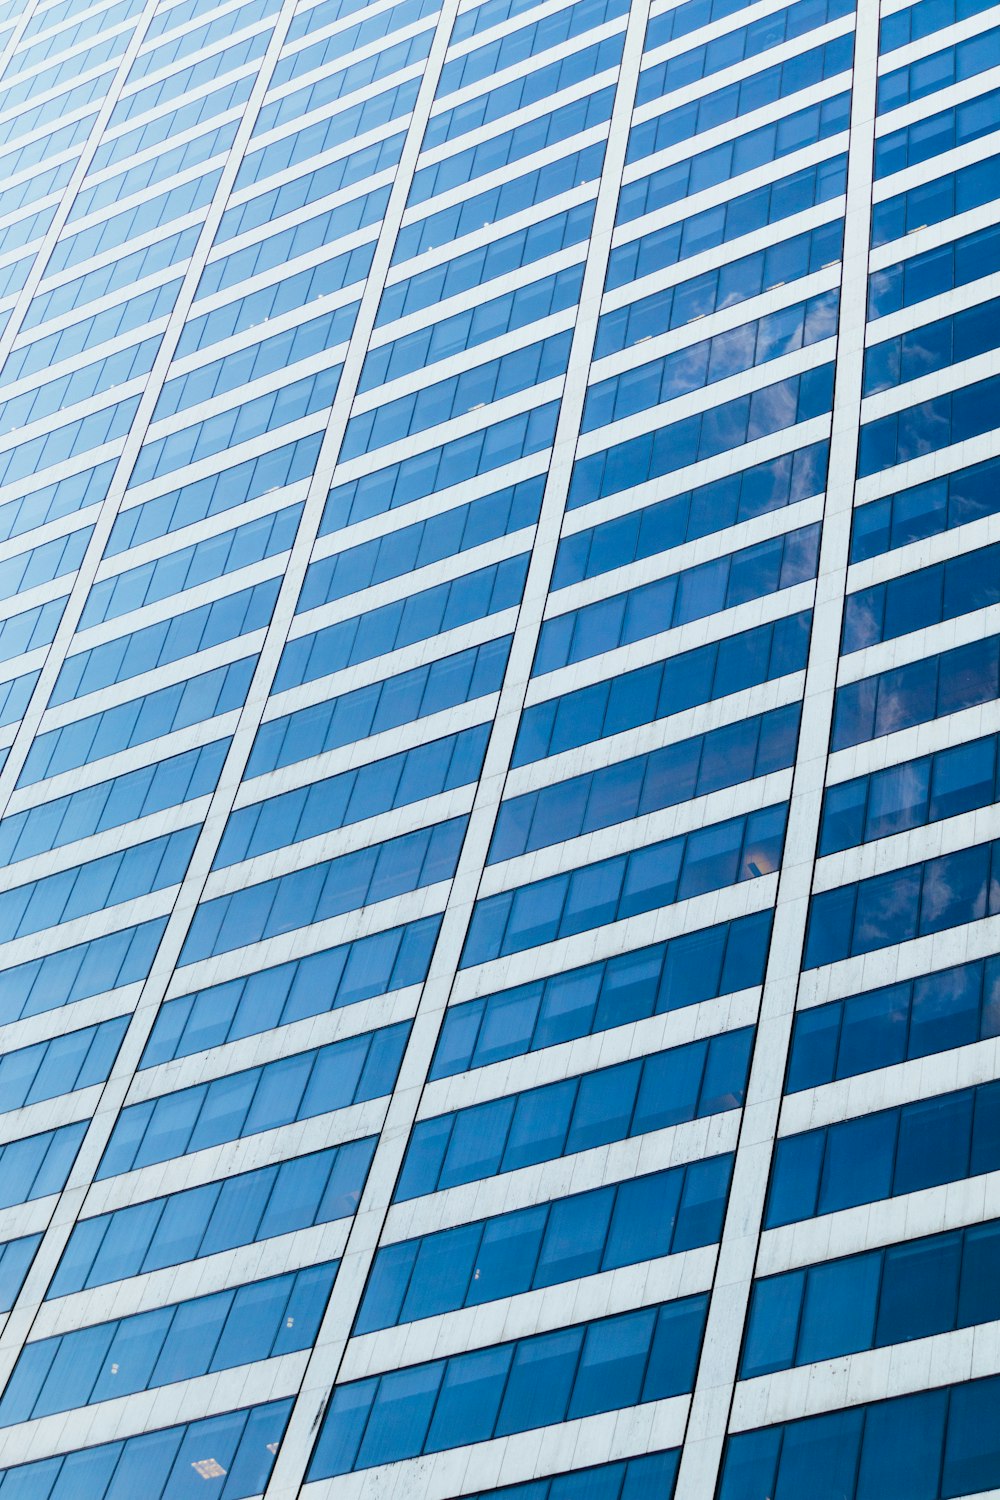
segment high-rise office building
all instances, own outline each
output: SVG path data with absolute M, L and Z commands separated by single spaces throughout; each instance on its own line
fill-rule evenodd
M 2 0 L 0 41 L 0 1500 L 930 1500 L 1000 1493 L 1000 8 L 977 0 L 55 0 Z

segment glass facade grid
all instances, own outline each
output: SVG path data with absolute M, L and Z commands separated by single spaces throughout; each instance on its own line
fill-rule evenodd
M 0 4 L 0 1458 L 0 1500 L 329 1499 L 375 1485 L 416 1500 L 873 1500 L 935 1500 L 1000 1490 L 993 1344 L 1000 1158 L 1000 563 L 998 7 L 982 0 L 248 0 L 9 0 Z

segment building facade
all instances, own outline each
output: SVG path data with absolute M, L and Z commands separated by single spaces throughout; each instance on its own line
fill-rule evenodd
M 1000 5 L 946 0 L 3 0 L 0 35 L 0 1500 L 460 1500 L 935 1500 L 1000 1492 Z

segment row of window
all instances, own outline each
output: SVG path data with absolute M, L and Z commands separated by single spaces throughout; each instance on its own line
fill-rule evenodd
M 6 866 L 149 815 L 211 793 L 215 789 L 230 742 L 226 738 L 159 761 L 8 816 L 0 822 L 0 861 Z
M 433 164 L 417 168 L 411 183 L 408 205 L 412 207 L 455 188 L 462 187 L 492 172 L 514 164 L 564 141 L 574 139 L 610 119 L 616 89 L 611 86 L 564 105 L 547 114 L 529 120 L 500 135 L 493 136 L 476 145 L 447 156 Z
M 183 528 L 273 491 L 279 490 L 308 478 L 312 473 L 323 433 L 316 433 L 272 449 L 263 454 L 119 512 L 114 521 L 105 550 L 105 557 L 115 556 L 133 547 Z
M 995 604 L 1000 596 L 997 568 L 1000 561 L 1000 545 L 995 543 L 849 594 L 845 606 L 842 653 L 847 654 L 885 640 L 889 640 Z
M 804 968 L 813 968 L 979 920 L 1000 910 L 1000 844 L 983 843 L 814 895 L 811 902 Z
M 552 1083 L 420 1121 L 414 1126 L 394 1194 L 394 1201 L 404 1201 L 741 1107 L 743 1102 L 754 1028 L 744 1028 Z
M 762 597 L 769 596 L 815 578 L 821 529 L 817 522 L 617 594 L 544 620 L 531 673 L 537 677 L 566 666 Z
M 413 79 L 387 89 L 359 103 L 314 122 L 292 134 L 286 134 L 243 157 L 237 176 L 236 192 L 286 171 L 290 166 L 320 161 L 328 152 L 351 144 L 411 111 L 417 92 L 419 80 Z M 296 191 L 308 191 L 307 202 L 365 179 L 392 164 L 401 144 L 396 136 L 389 142 L 380 142 L 311 171 L 307 185 L 300 180 Z M 397 48 L 392 48 L 340 75 L 334 77 L 348 87 L 358 78 L 381 72 L 380 63 L 394 71 L 403 59 L 420 60 L 425 56 L 431 33 L 427 33 Z M 219 241 L 232 237 L 235 227 L 248 228 L 266 221 L 259 218 L 257 208 L 250 208 L 248 217 L 239 212 L 246 204 L 227 210 L 227 223 L 220 227 Z M 286 184 L 277 189 L 275 217 L 287 211 Z M 331 93 L 337 85 L 331 80 Z
M 496 226 L 504 219 L 587 184 L 596 185 L 603 168 L 605 142 L 601 140 L 550 164 L 537 168 L 402 227 L 396 236 L 392 264 L 400 264 L 430 249 L 436 249 L 483 229 L 484 225 Z
M 330 700 L 264 722 L 258 731 L 246 772 L 248 779 L 362 739 L 499 691 L 505 670 L 512 637 L 504 636 L 386 679 L 375 681 Z
M 780 1139 L 776 1144 L 765 1221 L 770 1228 L 921 1190 L 995 1170 L 1000 1166 L 1000 1084 L 995 1082 L 907 1104 Z
M 838 219 L 759 251 L 728 261 L 725 265 L 656 292 L 602 315 L 598 327 L 594 353 L 595 360 L 669 331 L 824 268 L 840 259 L 843 236 L 843 221 Z
M 0 1426 L 7 1426 L 277 1356 L 310 1347 L 316 1335 L 338 1267 L 332 1262 L 52 1337 L 27 1344 L 19 1356 L 0 1400 Z
M 257 397 L 167 436 L 144 441 L 130 477 L 129 487 L 134 488 L 150 480 L 203 459 L 222 453 L 263 434 L 329 408 L 335 396 L 341 371 L 341 365 L 335 365 L 279 389 Z
M 369 1137 L 262 1167 L 76 1222 L 46 1296 L 55 1298 L 212 1255 L 312 1226 L 348 1217 L 356 1210 L 377 1141 Z
M 41 1234 L 33 1234 L 0 1244 L 0 1311 L 6 1313 L 13 1307 L 32 1263 L 36 1249 L 42 1238 Z
M 476 901 L 460 965 L 467 967 L 585 931 L 751 879 L 774 873 L 780 865 L 787 809 L 784 803 L 720 822 Z
M 713 38 L 688 52 L 677 52 L 665 62 L 642 69 L 636 94 L 636 104 L 641 105 L 729 68 L 795 39 L 852 13 L 855 8 L 849 0 L 800 0 L 796 3 Z M 653 16 L 646 31 L 646 52 L 711 23 L 742 8 L 730 0 L 723 6 L 716 4 L 709 16 L 709 6 L 696 0 Z
M 832 406 L 833 364 L 828 362 L 776 383 L 768 385 L 642 435 L 613 445 L 575 461 L 567 504 L 572 509 L 676 471 L 828 413 Z M 862 427 L 862 442 L 865 434 L 878 424 Z
M 0 599 L 8 599 L 76 571 L 81 563 L 92 533 L 93 527 L 82 527 L 74 531 L 8 558 L 0 564 Z
M 807 655 L 811 614 L 802 612 L 728 637 L 531 706 L 523 710 L 512 762 L 517 767 L 631 729 L 804 669 Z
M 476 781 L 480 773 L 489 733 L 489 725 L 480 725 L 336 775 L 258 803 L 244 805 L 231 813 L 214 862 L 217 869 L 287 846 Z
M 5 435 L 142 376 L 148 374 L 159 346 L 159 337 L 153 337 L 119 351 L 82 368 L 34 387 L 20 395 L 4 399 L 0 423 L 0 435 Z
M 878 771 L 829 788 L 826 793 L 820 839 L 820 854 L 827 854 L 991 804 L 1000 797 L 996 767 L 998 736 L 988 736 Z
M 217 247 L 256 228 L 262 228 L 310 204 L 329 197 L 352 185 L 363 184 L 397 166 L 405 135 L 397 134 L 321 166 L 304 172 L 290 181 L 261 193 L 227 209 L 221 219 L 214 243 Z M 342 235 L 378 221 L 385 198 L 383 194 L 366 193 L 339 207 L 329 226 Z M 416 92 L 413 84 L 405 86 L 408 94 Z M 278 253 L 275 246 L 269 254 Z
M 319 299 L 331 296 L 347 287 L 363 281 L 370 268 L 374 250 L 373 241 L 273 282 L 255 292 L 235 298 L 210 312 L 188 317 L 173 356 L 178 359 L 249 328 L 306 306 Z M 213 268 L 226 265 L 227 261 L 215 261 L 203 274 L 202 280 L 208 279 Z
M 26 310 L 21 328 L 26 331 L 117 291 L 128 292 L 135 283 L 187 260 L 198 238 L 200 225 L 195 225 L 160 239 L 150 246 L 126 254 L 75 279 L 34 295 Z
M 0 725 L 5 726 L 20 719 L 26 711 L 40 673 L 37 670 L 12 679 L 0 686 Z M 5 750 L 3 754 L 5 759 L 9 751 Z
M 352 417 L 347 424 L 339 455 L 341 463 L 386 446 L 487 405 L 565 375 L 573 333 L 567 330 L 426 386 L 413 393 L 390 400 L 377 407 Z
M 612 1410 L 683 1394 L 692 1388 L 708 1300 L 700 1295 L 473 1351 L 334 1387 L 307 1476 L 310 1481 Z
M 725 331 L 590 385 L 580 430 L 590 431 L 694 392 L 837 334 L 840 291 L 833 290 Z
M 135 155 L 152 146 L 179 137 L 182 133 L 244 104 L 251 91 L 254 74 L 246 72 L 242 77 L 154 117 L 145 124 L 116 134 L 109 130 L 91 157 L 90 173 L 96 173 L 123 159 Z
M 252 277 L 280 269 L 304 254 L 334 243 L 342 237 L 380 222 L 389 196 L 389 186 L 382 186 L 347 200 L 277 232 L 267 232 L 272 227 L 266 219 L 262 236 L 241 248 L 208 260 L 197 289 L 197 298 L 201 299 L 234 286 L 241 289 Z M 299 178 L 297 182 L 300 186 L 309 180 Z M 372 253 L 373 245 L 365 253 Z
M 801 149 L 803 141 L 817 143 L 846 131 L 850 120 L 850 93 L 845 93 L 786 115 L 782 120 L 753 129 L 731 140 L 625 184 L 620 193 L 616 223 L 623 224 L 689 197 L 731 181 L 740 175 Z
M 139 1068 L 146 1068 L 230 1042 L 424 982 L 439 929 L 439 915 L 375 933 L 289 962 L 206 987 L 164 1002 L 159 1008 Z
M 799 720 L 799 704 L 792 704 L 597 770 L 502 801 L 487 863 L 493 863 L 574 838 L 586 833 L 688 801 L 789 767 L 794 760 Z
M 891 388 L 984 353 L 996 347 L 1000 340 L 1000 299 L 992 299 L 870 346 L 865 355 L 863 395 Z
M 217 1078 L 211 1081 L 123 1108 L 118 1117 L 96 1175 L 103 1179 L 385 1095 L 392 1091 L 409 1031 L 409 1023 L 405 1022 Z
M 459 817 L 392 838 L 200 903 L 191 924 L 179 963 L 189 964 L 293 930 L 451 879 L 455 872 L 468 819 Z
M 530 554 L 523 553 L 423 590 L 291 640 L 285 646 L 274 681 L 274 693 L 328 676 L 345 668 L 386 655 L 394 651 L 516 607 L 520 603 Z
M 82 630 L 235 572 L 291 549 L 301 515 L 301 505 L 293 505 L 243 524 L 238 527 L 96 582 L 91 587 L 77 628 Z
M 144 980 L 147 976 L 165 925 L 165 918 L 159 918 L 97 937 L 5 969 L 3 990 L 0 996 L 0 1025 L 54 1009 Z
M 144 116 L 171 100 L 178 99 L 220 77 L 224 77 L 247 65 L 257 62 L 262 56 L 271 37 L 271 27 L 264 27 L 242 41 L 228 40 L 210 55 L 184 68 L 172 72 L 140 88 L 132 88 L 127 84 L 109 116 L 106 129 L 110 131 L 137 116 Z
M 298 13 L 293 19 L 286 34 L 285 47 L 272 73 L 269 88 L 276 92 L 284 84 L 324 66 L 334 58 L 352 53 L 437 13 L 437 0 L 403 0 L 348 27 L 340 27 L 328 37 L 291 51 L 291 44 L 319 28 L 340 20 L 360 7 L 340 8 L 340 13 L 333 15 L 322 5 Z M 255 134 L 268 129 L 279 117 L 280 102 L 263 108 L 255 126 Z M 376 56 L 388 49 L 380 49 Z
M 447 1008 L 429 1075 L 433 1080 L 660 1014 L 762 984 L 771 928 L 771 912 L 765 911 L 676 937 L 660 943 Z
M 20 1108 L 105 1081 L 116 1056 L 128 1022 L 128 1017 L 120 1017 L 28 1046 L 6 1052 L 0 1060 L 0 1099 L 4 1111 Z
M 697 135 L 757 111 L 850 69 L 853 58 L 853 33 L 848 33 L 810 50 L 795 55 L 756 73 L 633 126 L 629 140 L 627 160 L 632 162 L 692 139 Z M 670 62 L 683 65 L 684 56 Z M 668 63 L 665 67 L 668 75 L 673 71 Z M 678 71 L 694 71 L 689 67 Z
M 344 344 L 350 337 L 358 307 L 356 302 L 337 307 L 334 311 L 295 326 L 167 381 L 162 389 L 153 415 L 156 420 L 167 418 L 191 407 L 204 405 L 220 396 Z
M 549 102 L 561 92 L 618 66 L 622 55 L 623 33 L 619 33 L 562 58 L 442 112 L 432 115 L 424 132 L 422 151 L 428 151 L 467 132 L 499 119 L 507 118 L 520 110 L 544 101 Z M 623 13 L 626 7 L 617 1 L 604 9 Z
M 227 11 L 216 19 L 195 27 L 187 27 L 154 47 L 142 50 L 130 69 L 129 78 L 130 84 L 151 72 L 167 66 L 189 53 L 200 49 L 231 34 L 233 27 L 233 14 Z M 238 24 L 247 26 L 273 15 L 277 8 L 275 0 L 250 0 L 241 7 Z M 173 13 L 169 11 L 162 16 L 168 26 L 175 19 Z
M 487 426 L 355 479 L 330 488 L 319 531 L 322 536 L 377 514 L 381 514 L 455 486 L 474 477 L 505 468 L 521 459 L 549 447 L 553 440 L 560 402 L 550 401 L 506 419 L 490 422 Z
M 972 18 L 990 7 L 996 0 L 916 0 L 913 5 L 882 18 L 880 26 L 879 48 L 881 53 L 886 53 L 923 38 L 960 21 Z
M 541 475 L 456 507 L 310 563 L 296 606 L 297 614 L 428 566 L 537 523 L 545 481 Z
M 500 72 L 539 55 L 622 15 L 626 7 L 621 0 L 578 0 L 575 4 L 549 14 L 446 62 L 441 72 L 437 90 L 438 99 L 474 83 L 494 78 Z M 491 20 L 484 14 L 480 20 L 465 22 L 477 26 L 496 24 L 500 17 Z M 461 33 L 457 28 L 453 34 L 453 41 L 461 40 Z
M 773 1496 L 809 1495 L 812 1500 L 882 1500 L 889 1494 L 905 1494 L 909 1500 L 943 1500 L 988 1492 L 1000 1485 L 1000 1448 L 994 1416 L 1000 1391 L 1000 1379 L 993 1377 L 928 1391 L 739 1434 L 728 1439 L 718 1500 L 769 1500 Z M 887 18 L 894 21 L 910 13 L 904 9 Z
M 18 785 L 32 784 L 181 729 L 231 711 L 243 706 L 257 660 L 251 657 L 186 678 L 183 682 L 146 694 L 58 728 L 36 733 L 23 766 Z
M 1000 507 L 1000 459 L 991 459 L 882 498 L 853 510 L 851 562 L 856 562 L 963 525 L 984 516 L 995 514 Z
M 0 623 L 0 661 L 12 660 L 28 652 L 50 644 L 54 637 L 67 601 L 63 596 L 14 615 L 9 616 Z
M 482 1303 L 717 1242 L 722 1229 L 732 1158 L 722 1155 L 385 1246 L 376 1255 L 354 1327 L 354 1336 Z
M 555 1476 L 478 1494 L 468 1500 L 641 1500 L 655 1494 L 661 1500 L 672 1500 L 680 1450 L 674 1449 L 588 1468 L 564 1472 Z
M 595 203 L 591 200 L 510 234 L 492 238 L 486 246 L 463 253 L 405 279 L 390 282 L 383 290 L 376 319 L 376 327 L 382 326 L 442 301 L 483 286 L 501 276 L 547 260 L 559 252 L 588 239 Z M 380 350 L 372 350 L 367 358 L 374 361 L 382 357 Z
M 200 829 L 188 827 L 0 892 L 0 941 L 8 942 L 181 883 Z
M 1000 90 L 993 90 L 878 138 L 875 143 L 875 178 L 879 179 L 926 161 L 992 133 L 996 127 L 997 110 L 1000 103 Z
M 928 96 L 938 91 L 990 69 L 1000 63 L 1000 28 L 991 28 L 917 60 L 906 66 L 881 75 L 878 81 L 878 113 L 887 112 Z
M 557 553 L 552 582 L 553 591 L 640 560 L 821 493 L 825 486 L 829 444 L 822 441 L 752 466 L 562 538 Z
M 0 1208 L 6 1208 L 62 1192 L 87 1128 L 86 1122 L 78 1122 L 28 1137 L 4 1143 L 0 1148 Z
M 832 749 L 841 749 L 992 700 L 1000 696 L 1000 637 L 993 636 L 839 687 L 836 693 Z
M 193 167 L 203 165 L 217 155 L 226 156 L 236 135 L 238 121 L 234 120 L 203 132 L 184 143 L 173 147 L 167 146 L 151 158 L 115 173 L 79 190 L 71 205 L 67 218 L 67 224 L 147 191 L 158 183 Z
M 1000 376 L 994 376 L 861 425 L 857 471 L 859 479 L 950 446 L 965 442 L 993 429 L 996 424 L 997 403 L 1000 398 Z
M 276 577 L 111 640 L 66 656 L 50 696 L 50 704 L 55 706 L 150 672 L 156 668 L 268 627 L 282 580 Z
M 842 195 L 846 184 L 846 156 L 837 156 L 814 167 L 810 167 L 696 213 L 611 249 L 605 289 L 612 289 L 797 214 Z
M 412 85 L 406 83 L 367 98 L 361 105 L 338 112 L 331 120 L 322 119 L 276 143 L 244 157 L 237 175 L 237 189 L 303 159 L 313 159 L 332 146 L 351 141 L 411 109 L 415 95 Z M 263 106 L 255 122 L 253 134 L 258 135 L 320 109 L 426 58 L 434 32 L 433 27 L 409 39 L 390 45 L 338 71 L 321 74 L 318 80 Z M 348 34 L 342 32 L 284 61 L 294 63 L 299 74 L 311 70 L 313 66 L 323 67 L 330 57 L 344 55 L 351 48 L 343 46 Z M 384 12 L 376 19 L 381 22 L 393 12 Z M 272 75 L 272 88 L 280 81 Z
M 46 275 L 50 276 L 128 242 L 140 234 L 147 234 L 159 226 L 173 223 L 206 208 L 213 198 L 222 170 L 217 167 L 192 181 L 175 187 L 136 206 L 103 219 L 97 224 L 77 231 L 60 239 L 50 255 L 45 268 Z
M 872 273 L 869 277 L 868 318 L 873 320 L 993 275 L 1000 269 L 1000 225 L 991 225 Z
M 986 959 L 931 973 L 799 1012 L 795 1020 L 785 1090 L 794 1092 L 982 1040 L 1000 1034 L 1000 959 Z
M 84 318 L 56 332 L 14 349 L 3 364 L 2 377 L 5 386 L 39 371 L 46 371 L 55 364 L 167 315 L 172 311 L 180 285 L 180 280 L 173 280 L 147 292 L 133 296 L 103 311 Z
M 831 1261 L 755 1282 L 740 1373 L 745 1378 L 994 1321 L 1000 1316 L 994 1268 L 1000 1243 L 1000 1223 L 992 1221 L 963 1230 L 917 1239 L 846 1259 Z
M 205 1475 L 225 1479 L 216 1492 L 218 1500 L 241 1500 L 264 1492 L 293 1404 L 289 1399 L 137 1435 L 0 1471 L 0 1486 L 13 1500 L 19 1489 L 36 1500 L 73 1500 L 82 1493 L 90 1500 L 123 1500 L 140 1492 L 148 1500 L 202 1500 Z
M 870 242 L 874 248 L 903 237 L 919 228 L 939 223 L 995 200 L 999 194 L 995 158 L 986 158 L 873 204 Z
M 359 384 L 360 392 L 424 369 L 434 363 L 478 346 L 576 305 L 583 276 L 583 264 L 577 264 L 456 314 L 368 351 Z

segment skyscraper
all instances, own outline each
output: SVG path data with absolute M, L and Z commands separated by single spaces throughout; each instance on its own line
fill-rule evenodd
M 0 1500 L 461 1500 L 935 1500 L 1000 1492 L 1000 128 L 1000 6 L 969 0 L 247 0 L 1 0 L 0 52 Z

